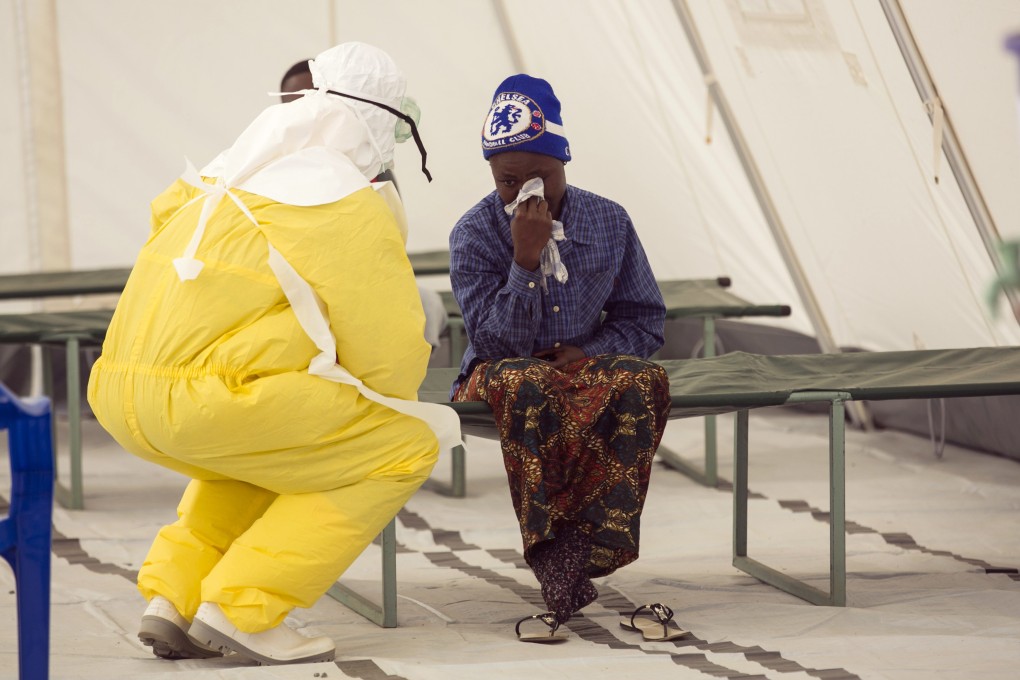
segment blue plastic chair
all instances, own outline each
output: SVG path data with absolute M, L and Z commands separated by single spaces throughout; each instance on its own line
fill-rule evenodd
M 19 679 L 24 680 L 45 680 L 48 676 L 50 618 L 51 531 L 54 478 L 50 401 L 46 398 L 19 399 L 0 382 L 0 430 L 8 430 L 9 455 L 12 474 L 11 498 L 8 516 L 0 521 L 0 553 L 12 566 L 16 584 L 19 668 Z

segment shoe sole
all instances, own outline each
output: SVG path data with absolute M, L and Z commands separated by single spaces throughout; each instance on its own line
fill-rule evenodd
M 335 649 L 328 652 L 291 659 L 278 659 L 265 656 L 246 647 L 227 635 L 196 618 L 189 630 L 189 634 L 203 644 L 224 653 L 231 651 L 255 661 L 259 665 L 279 665 L 335 661 Z
M 186 633 L 171 622 L 157 616 L 142 616 L 138 637 L 142 644 L 151 648 L 154 655 L 160 658 L 173 660 L 182 659 L 202 659 L 223 656 L 220 651 L 202 649 L 191 640 Z
M 690 634 L 690 632 L 679 628 L 668 628 L 664 635 L 662 628 L 662 624 L 648 620 L 635 620 L 633 624 L 630 623 L 630 617 L 625 616 L 620 619 L 620 627 L 635 632 L 640 632 L 646 641 L 670 641 L 682 638 Z

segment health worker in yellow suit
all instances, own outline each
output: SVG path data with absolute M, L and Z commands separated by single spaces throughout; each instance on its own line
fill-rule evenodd
M 311 606 L 387 524 L 430 474 L 440 445 L 453 446 L 461 439 L 455 412 L 444 407 L 416 402 L 431 348 L 423 337 L 424 313 L 405 249 L 404 213 L 392 184 L 369 182 L 392 164 L 395 142 L 412 134 L 425 158 L 413 119 L 400 111 L 406 80 L 386 53 L 366 44 L 345 42 L 310 61 L 314 87 L 296 101 L 268 106 L 211 166 L 200 173 L 191 168 L 152 202 L 152 231 L 135 264 L 89 382 L 88 400 L 102 426 L 129 452 L 190 477 L 174 523 L 160 530 L 139 572 L 138 587 L 148 602 L 138 636 L 161 658 L 203 658 L 231 652 L 266 665 L 333 660 L 334 640 L 301 635 L 284 622 L 292 608 Z

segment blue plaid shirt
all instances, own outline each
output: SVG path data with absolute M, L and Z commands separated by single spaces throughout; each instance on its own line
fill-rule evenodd
M 462 311 L 469 342 L 453 392 L 479 360 L 531 356 L 534 351 L 566 345 L 580 346 L 589 357 L 610 353 L 628 354 L 647 358 L 663 345 L 665 305 L 629 215 L 618 203 L 569 185 L 563 200 L 560 218 L 567 238 L 557 244 L 569 278 L 563 285 L 550 276 L 546 279 L 547 293 L 543 288 L 541 271 L 529 272 L 514 262 L 510 220 L 495 190 L 460 218 L 450 235 L 452 291 Z

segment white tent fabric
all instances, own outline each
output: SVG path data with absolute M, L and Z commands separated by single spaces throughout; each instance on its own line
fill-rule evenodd
M 463 211 L 490 189 L 491 181 L 478 149 L 477 131 L 496 82 L 519 69 L 550 79 L 561 98 L 575 159 L 567 169 L 570 182 L 617 199 L 632 213 L 657 275 L 662 279 L 732 276 L 735 292 L 755 301 L 790 303 L 795 314 L 767 322 L 812 335 L 830 333 L 833 344 L 875 350 L 1013 344 L 1020 340 L 1017 322 L 1009 313 L 990 314 L 983 303 L 995 270 L 945 160 L 934 183 L 933 129 L 878 0 L 603 1 L 559 0 L 544 3 L 539 17 L 509 2 L 454 0 L 442 4 L 335 1 L 281 7 L 279 3 L 182 0 L 172 6 L 115 0 L 102 3 L 50 0 L 52 24 L 25 10 L 25 0 L 5 2 L 0 74 L 11 96 L 0 107 L 1 272 L 54 268 L 40 248 L 67 248 L 69 268 L 128 266 L 147 235 L 147 202 L 178 173 L 182 157 L 210 160 L 267 104 L 285 67 L 336 42 L 359 39 L 387 50 L 404 70 L 423 111 L 421 128 L 436 182 L 425 183 L 413 145 L 398 147 L 397 170 L 411 225 L 409 250 L 444 249 L 449 229 Z M 1016 65 L 1001 44 L 1007 34 L 1020 28 L 1020 5 L 1006 0 L 982 0 L 963 7 L 912 1 L 901 4 L 1003 238 L 1017 237 L 1020 200 L 1010 186 L 1020 164 L 1014 105 Z M 33 81 L 20 32 L 40 36 L 51 30 L 58 55 L 63 117 L 68 214 L 65 243 L 40 246 L 26 227 L 39 204 L 24 149 L 32 139 L 25 93 L 47 92 L 48 83 Z M 706 82 L 678 18 L 678 7 L 688 7 L 721 91 L 727 99 L 793 248 L 782 255 L 717 113 L 708 114 Z M 786 266 L 796 260 L 823 316 L 814 320 Z
M 383 48 L 403 69 L 422 111 L 421 130 L 435 182 L 426 183 L 414 145 L 398 146 L 396 173 L 410 221 L 410 251 L 442 250 L 456 218 L 493 187 L 479 148 L 479 132 L 495 84 L 517 70 L 548 78 L 559 94 L 575 160 L 567 168 L 569 182 L 617 200 L 630 211 L 659 279 L 732 276 L 734 292 L 754 302 L 791 304 L 790 318 L 755 321 L 871 350 L 1020 344 L 1020 328 L 1002 304 L 996 317 L 984 305 L 995 269 L 946 156 L 934 153 L 935 129 L 885 15 L 882 2 L 900 5 L 1001 238 L 1020 239 L 1020 138 L 1016 107 L 1018 63 L 1001 45 L 1008 34 L 1020 32 L 1020 3 L 1015 0 L 577 0 L 307 1 L 4 0 L 0 8 L 0 184 L 0 273 L 129 266 L 148 235 L 148 202 L 179 175 L 185 156 L 201 165 L 216 156 L 269 103 L 287 66 L 340 42 L 356 39 Z M 848 516 L 859 529 L 848 536 L 851 603 L 839 611 L 804 604 L 727 567 L 731 497 L 657 466 L 649 499 L 642 561 L 600 584 L 605 594 L 562 646 L 522 649 L 510 632 L 516 618 L 535 612 L 535 581 L 506 557 L 520 544 L 494 442 L 473 442 L 468 499 L 417 493 L 400 520 L 401 627 L 385 634 L 326 597 L 297 621 L 333 636 L 341 647 L 340 664 L 314 668 L 234 668 L 231 661 L 160 664 L 133 637 L 141 604 L 132 581 L 155 528 L 172 518 L 182 479 L 126 455 L 91 421 L 85 421 L 87 511 L 57 511 L 52 668 L 58 677 L 311 677 L 487 677 L 630 677 L 648 672 L 680 677 L 756 675 L 766 677 L 1012 678 L 1018 665 L 1017 533 L 1007 520 L 1019 505 L 1016 461 L 948 448 L 944 460 L 931 459 L 928 441 L 889 432 L 849 432 Z M 762 447 L 751 474 L 760 548 L 801 572 L 825 575 L 824 421 L 778 414 L 755 425 Z M 680 649 L 636 641 L 618 628 L 616 603 L 674 602 L 680 618 L 705 644 Z M 378 585 L 378 554 L 370 551 L 346 577 L 374 598 Z M 665 441 L 688 453 L 701 449 L 699 425 L 674 421 Z M 739 129 L 763 181 L 756 194 L 726 123 Z M 686 8 L 703 45 L 712 76 L 707 80 L 680 18 Z M 14 628 L 0 632 L 0 675 L 13 672 Z M 758 199 L 769 195 L 790 251 L 784 254 Z M 729 104 L 732 120 L 708 105 L 713 85 Z M 455 532 L 471 546 L 435 548 Z M 0 593 L 14 590 L 10 574 L 0 569 Z M 7 595 L 0 616 L 13 620 L 14 596 Z M 814 318 L 799 288 L 806 286 L 819 310 Z M 66 206 L 66 223 L 52 218 L 56 199 Z M 601 638 L 581 637 L 592 621 Z
M 1020 7 L 1012 0 L 992 0 L 976 4 L 944 2 L 933 3 L 922 0 L 902 0 L 913 32 L 925 61 L 936 79 L 943 99 L 949 103 L 954 124 L 965 146 L 969 161 L 1001 234 L 1004 239 L 1020 239 L 1020 193 L 1015 189 L 1020 175 L 1020 128 L 1017 124 L 1017 84 L 1020 80 L 1016 60 L 1003 52 L 1003 30 L 1020 33 Z
M 1015 343 L 1020 336 L 1013 317 L 993 323 L 981 302 L 995 270 L 944 163 L 938 184 L 933 156 L 933 127 L 914 88 L 879 3 L 780 3 L 777 10 L 757 3 L 690 3 L 718 77 L 731 102 L 796 254 L 838 344 L 874 349 L 902 349 Z

